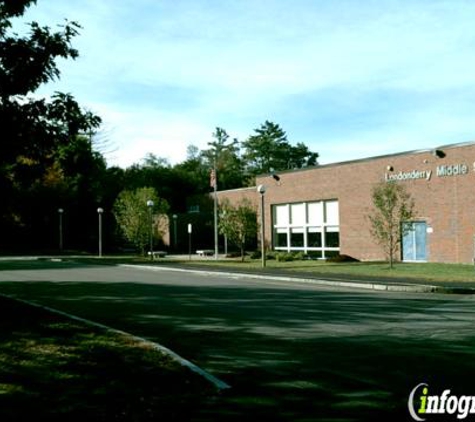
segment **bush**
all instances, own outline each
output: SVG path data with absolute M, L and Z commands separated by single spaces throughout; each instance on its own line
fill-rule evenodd
M 269 251 L 266 255 L 266 259 L 269 260 L 276 260 L 277 253 L 274 251 Z
M 260 250 L 256 250 L 250 253 L 250 258 L 253 259 L 260 259 L 262 255 Z
M 306 259 L 306 254 L 302 251 L 298 252 L 294 252 L 293 255 L 295 260 L 302 260 Z
M 327 258 L 326 261 L 329 262 L 339 263 L 348 262 L 359 262 L 359 260 L 350 256 L 343 254 L 342 254 L 335 255 L 337 256 Z
M 233 252 L 228 252 L 226 256 L 226 258 L 241 258 L 241 253 L 238 251 L 231 251 Z
M 278 254 L 277 252 L 276 258 L 278 262 L 289 262 L 294 260 L 294 255 L 293 253 L 283 252 L 279 252 Z
M 311 260 L 315 260 L 323 258 L 322 257 L 322 252 L 320 251 L 310 251 L 306 254 L 305 259 Z

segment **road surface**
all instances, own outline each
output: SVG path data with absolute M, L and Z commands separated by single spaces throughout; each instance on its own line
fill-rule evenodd
M 49 306 L 141 336 L 164 345 L 230 384 L 233 388 L 218 402 L 203 410 L 203 420 L 240 421 L 250 416 L 255 420 L 291 421 L 386 420 L 391 415 L 402 420 L 411 420 L 407 407 L 408 396 L 415 386 L 424 382 L 435 392 L 449 388 L 457 395 L 475 395 L 475 305 L 473 296 L 393 293 L 324 288 L 307 284 L 294 284 L 241 277 L 166 271 L 154 271 L 107 266 L 87 266 L 53 262 L 46 268 L 0 270 L 0 292 Z

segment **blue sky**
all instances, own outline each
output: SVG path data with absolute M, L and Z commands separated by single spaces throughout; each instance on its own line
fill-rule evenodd
M 112 145 L 107 155 L 108 164 L 126 166 L 139 161 L 148 153 L 167 158 L 173 163 L 184 161 L 189 144 L 205 149 L 216 126 L 225 128 L 231 136 L 243 141 L 266 119 L 280 124 L 292 143 L 302 142 L 320 154 L 320 163 L 327 163 L 440 145 L 475 140 L 475 2 L 470 0 L 167 0 L 40 0 L 26 14 L 26 19 L 53 26 L 67 18 L 84 26 L 73 45 L 80 50 L 80 59 L 61 63 L 62 76 L 60 81 L 42 88 L 39 94 L 47 95 L 55 91 L 71 92 L 84 107 L 100 115 L 104 121 L 103 132 Z

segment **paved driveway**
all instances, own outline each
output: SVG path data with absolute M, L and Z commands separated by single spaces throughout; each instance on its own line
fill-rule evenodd
M 31 300 L 112 326 L 161 343 L 224 380 L 234 388 L 218 402 L 203 410 L 203 419 L 243 421 L 244 416 L 262 420 L 285 421 L 387 420 L 389 414 L 402 420 L 411 420 L 407 410 L 409 392 L 419 383 L 426 382 L 434 392 L 449 388 L 458 395 L 475 395 L 475 305 L 472 296 L 421 294 L 403 294 L 322 288 L 309 285 L 177 272 L 108 267 L 61 265 L 47 269 L 0 271 L 0 292 Z

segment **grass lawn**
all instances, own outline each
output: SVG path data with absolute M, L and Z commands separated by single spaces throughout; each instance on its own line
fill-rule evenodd
M 296 260 L 288 262 L 273 260 L 267 260 L 267 269 L 277 271 L 294 273 L 299 272 L 323 277 L 360 278 L 370 277 L 375 279 L 382 278 L 388 279 L 411 280 L 428 283 L 433 282 L 475 282 L 475 269 L 474 265 L 427 263 L 395 263 L 394 268 L 390 269 L 388 264 L 384 262 L 342 262 L 338 263 L 315 260 Z M 100 257 L 65 257 L 61 260 L 46 259 L 42 260 L 0 260 L 0 270 L 60 268 L 70 268 L 72 260 L 77 264 L 115 265 L 125 263 L 129 264 L 164 265 L 180 264 L 180 265 L 216 268 L 224 270 L 229 269 L 235 269 L 243 271 L 262 272 L 261 259 L 252 260 L 248 258 L 243 262 L 238 258 L 229 258 L 217 260 L 211 257 L 189 260 L 185 258 L 177 259 L 172 257 L 158 258 L 152 261 L 147 258 L 132 256 L 109 256 L 101 258 Z
M 51 421 L 174 421 L 189 419 L 194 412 L 215 393 L 213 386 L 205 380 L 163 353 L 126 335 L 111 333 L 53 313 L 0 296 L 0 421 L 46 420 Z
M 298 260 L 287 262 L 281 262 L 274 260 L 267 260 L 267 268 L 287 272 L 301 272 L 324 277 L 327 276 L 353 278 L 364 277 L 398 279 L 405 279 L 423 282 L 475 282 L 475 267 L 471 265 L 427 263 L 396 263 L 393 269 L 390 269 L 388 264 L 384 262 L 348 262 L 336 263 L 312 260 Z M 231 259 L 215 260 L 211 257 L 202 260 L 180 261 L 181 264 L 190 265 L 216 267 L 224 269 L 233 268 L 243 270 L 262 271 L 261 261 L 246 259 L 244 263 L 237 259 Z M 160 259 L 154 262 L 171 264 L 178 262 L 175 260 Z M 133 262 L 150 263 L 150 261 L 135 259 Z
M 294 272 L 306 272 L 318 275 L 330 275 L 363 276 L 391 278 L 402 278 L 413 279 L 423 281 L 475 281 L 475 271 L 474 266 L 470 265 L 423 263 L 399 263 L 395 264 L 394 268 L 390 269 L 387 263 L 375 262 L 333 263 L 329 263 L 321 261 L 303 261 L 281 262 L 271 260 L 267 262 L 267 267 Z M 235 261 L 233 262 L 201 262 L 211 265 L 235 266 L 241 268 L 252 268 L 256 269 L 261 268 L 261 262 L 255 260 L 243 263 Z

